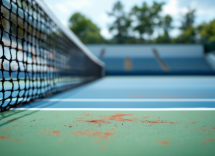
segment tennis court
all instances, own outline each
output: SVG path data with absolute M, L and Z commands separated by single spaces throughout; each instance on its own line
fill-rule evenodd
M 105 156 L 114 155 L 134 156 L 151 155 L 214 155 L 215 151 L 215 80 L 214 71 L 207 63 L 201 50 L 197 58 L 183 57 L 188 63 L 192 61 L 202 67 L 200 72 L 195 68 L 188 65 L 193 71 L 184 71 L 175 64 L 181 59 L 163 58 L 154 49 L 155 57 L 152 52 L 147 52 L 150 57 L 142 58 L 138 56 L 135 58 L 124 56 L 126 58 L 115 57 L 103 58 L 106 65 L 95 56 L 91 52 L 75 35 L 60 24 L 44 4 L 40 1 L 28 1 L 20 2 L 3 0 L 1 4 L 1 19 L 10 25 L 10 29 L 1 28 L 1 61 L 0 116 L 0 152 L 2 156 L 19 155 L 72 155 L 76 156 L 91 155 L 101 155 Z M 11 27 L 15 27 L 18 31 L 13 32 Z M 173 66 L 175 70 L 168 72 Z M 202 46 L 196 46 L 197 50 Z M 194 52 L 191 49 L 189 55 Z
M 14 110 L 1 113 L 1 127 L 0 132 L 1 140 L 1 152 L 5 155 L 21 155 L 23 152 L 27 155 L 73 155 L 144 155 L 213 155 L 214 151 L 215 125 L 214 118 L 215 102 L 214 98 L 215 82 L 214 77 L 167 77 L 136 77 L 106 77 L 77 88 L 18 108 Z M 7 150 L 10 146 L 14 150 Z

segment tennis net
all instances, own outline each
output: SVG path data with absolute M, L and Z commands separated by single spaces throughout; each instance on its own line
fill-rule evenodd
M 1 20 L 0 27 L 1 31 L 0 50 L 0 88 L 0 111 L 4 111 L 17 106 L 28 103 L 37 99 L 49 96 L 53 94 L 73 88 L 80 85 L 94 80 L 102 76 L 103 67 L 103 63 L 94 56 L 88 50 L 73 33 L 69 29 L 64 27 L 54 16 L 45 5 L 42 0 L 0 0 L 0 12 Z

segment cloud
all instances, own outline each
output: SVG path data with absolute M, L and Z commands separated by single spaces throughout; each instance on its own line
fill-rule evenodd
M 112 34 L 110 34 L 109 30 L 107 28 L 103 28 L 101 32 L 101 35 L 106 37 L 107 39 L 111 39 L 112 38 Z
M 178 8 L 182 9 L 182 13 L 186 13 L 188 11 L 185 8 L 191 7 L 189 8 L 197 10 L 196 11 L 196 24 L 199 24 L 203 22 L 204 21 L 208 22 L 209 21 L 215 18 L 214 9 L 215 11 L 215 1 L 213 0 L 203 0 L 205 1 L 199 0 L 191 0 L 193 1 L 185 0 L 174 0 L 178 2 L 177 3 Z M 171 1 L 173 0 L 169 0 Z
M 56 7 L 60 6 L 60 7 L 64 6 L 64 9 L 65 7 L 67 11 L 69 8 L 70 12 L 72 9 L 82 9 L 86 7 L 88 7 L 92 5 L 92 4 L 93 3 L 88 0 L 64 0 L 58 1 L 60 0 L 45 0 L 48 5 L 51 6 L 58 8 Z
M 63 4 L 68 6 L 66 7 L 69 7 L 71 9 L 82 9 L 88 7 L 90 7 L 92 4 L 93 3 L 88 0 L 74 0 L 72 1 L 66 1 L 66 5 L 65 3 Z
M 44 0 L 48 5 L 52 11 L 62 23 L 66 26 L 68 25 L 68 20 L 71 15 L 75 12 L 81 12 L 89 18 L 96 24 L 101 28 L 101 32 L 105 37 L 110 38 L 111 34 L 108 30 L 108 26 L 112 21 L 113 19 L 107 16 L 106 12 L 111 10 L 112 6 L 117 0 L 80 0 Z M 179 26 L 181 22 L 182 15 L 188 11 L 188 6 L 191 8 L 196 9 L 196 24 L 199 24 L 203 22 L 207 22 L 215 18 L 214 9 L 215 11 L 215 0 L 203 0 L 205 1 L 199 0 L 155 0 L 158 2 L 166 2 L 163 9 L 163 15 L 170 14 L 173 18 L 174 22 L 174 26 Z M 128 11 L 135 5 L 141 5 L 143 2 L 143 0 L 121 0 L 125 7 L 126 11 Z M 150 6 L 154 1 L 149 0 L 145 0 Z M 173 34 L 177 34 L 177 30 L 175 29 Z
M 70 12 L 68 8 L 68 7 L 63 4 L 58 4 L 54 6 L 54 8 L 64 14 L 66 14 Z
M 184 7 L 179 7 L 179 2 L 180 4 L 179 0 L 169 0 L 169 1 L 163 8 L 163 14 L 167 15 L 165 14 L 171 15 L 174 19 L 176 18 L 180 18 L 181 14 L 185 12 L 187 12 L 187 8 L 183 6 Z
M 55 15 L 63 24 L 63 25 L 67 26 L 68 24 L 68 20 L 71 15 L 75 12 L 82 12 L 82 10 L 87 9 L 85 8 L 91 7 L 92 3 L 88 0 L 59 0 L 45 0 L 45 1 L 51 9 L 52 11 Z

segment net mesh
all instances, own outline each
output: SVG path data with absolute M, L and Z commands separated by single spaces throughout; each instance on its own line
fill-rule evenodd
M 1 80 L 0 97 L 1 101 L 0 106 L 1 111 L 4 111 L 22 104 L 28 103 L 36 99 L 48 96 L 54 93 L 60 92 L 77 86 L 84 83 L 94 80 L 97 78 L 101 77 L 102 67 L 94 61 L 83 52 L 82 48 L 76 44 L 70 38 L 49 16 L 40 6 L 37 1 L 31 0 L 0 0 L 0 12 L 1 20 L 0 27 L 1 31 L 0 50 L 0 76 Z

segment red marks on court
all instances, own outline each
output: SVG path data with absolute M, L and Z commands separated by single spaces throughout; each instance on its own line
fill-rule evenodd
M 105 149 L 106 147 L 105 146 L 101 146 L 100 149 Z
M 90 114 L 83 113 L 84 117 L 85 116 L 91 117 L 91 118 L 91 120 L 85 120 L 85 122 L 90 123 L 99 124 L 100 127 L 103 124 L 110 124 L 112 120 L 113 121 L 134 122 L 138 123 L 138 120 L 143 123 L 146 123 L 154 125 L 155 124 L 165 123 L 170 125 L 179 124 L 178 122 L 174 122 L 161 120 L 142 120 L 144 121 L 139 120 L 137 115 L 135 116 L 132 114 L 122 114 L 106 115 L 100 115 L 98 116 Z M 155 116 L 151 116 L 148 115 L 144 116 L 139 116 L 144 119 L 148 119 L 150 117 L 157 117 Z M 118 125 L 116 124 L 113 126 L 117 127 Z M 157 118 L 160 119 L 160 117 Z M 92 118 L 93 115 L 94 117 Z M 96 119 L 92 119 L 94 118 Z M 84 121 L 83 119 L 82 121 Z
M 168 122 L 171 124 L 178 124 L 178 122 Z
M 205 129 L 197 129 L 195 130 L 201 131 L 207 134 L 210 134 L 211 133 L 210 130 L 208 131 Z
M 59 118 L 60 116 L 59 115 L 55 115 L 54 117 Z
M 126 119 L 123 117 L 133 117 L 133 114 L 114 114 L 116 115 L 111 115 L 107 118 L 110 120 L 121 121 L 134 121 L 131 119 Z
M 18 121 L 19 120 L 15 120 L 11 119 L 13 120 L 8 120 L 8 122 Z
M 60 133 L 60 131 L 50 131 L 47 133 Z
M 215 141 L 215 138 L 210 138 L 212 139 L 206 139 L 206 141 L 210 142 Z
M 0 139 L 6 139 L 6 136 L 0 136 Z
M 23 140 L 21 139 L 14 139 L 9 135 L 7 136 L 0 136 L 0 140 L 9 139 L 12 141 L 10 142 L 18 142 L 23 143 Z
M 145 118 L 146 119 L 150 117 L 151 116 L 146 115 L 148 116 L 142 117 L 140 118 Z
M 68 125 L 64 125 L 64 127 L 68 127 L 66 126 Z M 70 128 L 72 128 L 72 126 L 68 126 Z M 78 126 L 78 125 L 77 124 L 77 126 Z
M 103 120 L 107 120 L 122 121 L 133 121 L 138 119 L 134 117 L 133 114 L 116 114 L 114 115 L 103 115 L 105 116 L 101 115 L 99 117 Z
M 133 114 L 115 114 L 113 115 L 102 115 L 98 116 L 96 117 L 98 118 L 100 118 L 101 119 L 97 119 L 94 120 L 91 118 L 91 120 L 87 120 L 85 121 L 89 123 L 102 124 L 109 124 L 111 120 L 112 121 L 134 121 L 138 119 L 134 117 Z M 93 115 L 96 119 L 95 115 L 88 114 L 84 113 L 83 115 L 88 116 L 86 117 L 93 117 Z
M 56 136 L 60 136 L 60 133 L 62 132 L 58 131 L 52 130 L 54 131 L 50 131 L 47 133 L 52 133 L 56 135 Z
M 73 126 L 69 125 L 64 125 L 60 127 L 67 127 L 71 128 Z M 77 124 L 77 126 L 78 126 L 78 125 Z
M 38 120 L 44 120 L 42 119 L 35 119 L 30 122 L 40 121 Z
M 152 124 L 155 125 L 153 124 L 165 123 L 174 124 L 178 124 L 178 122 L 169 122 L 161 120 L 157 120 L 153 121 L 146 120 L 141 122 L 146 123 Z
M 84 113 L 82 115 L 87 117 L 91 117 L 95 116 L 95 115 Z
M 171 144 L 170 143 L 166 141 L 156 141 L 156 142 L 166 146 L 167 145 Z
M 83 136 L 81 135 L 88 137 L 97 137 L 101 139 L 111 139 L 111 137 L 109 137 L 116 134 L 109 132 L 104 132 L 104 133 L 97 131 L 85 130 L 84 132 L 80 130 L 78 131 L 72 132 L 72 135 L 79 136 Z
M 103 123 L 106 124 L 110 123 L 111 122 L 107 122 L 104 120 L 87 120 L 86 122 L 90 123 L 99 124 Z
M 209 141 L 210 142 L 214 142 L 215 140 L 215 138 L 211 138 L 203 140 L 202 139 L 203 143 L 203 144 L 207 145 Z
M 215 129 L 215 127 L 212 128 Z
M 141 121 L 144 122 L 152 124 L 163 123 L 165 122 L 152 121 L 149 121 L 147 120 L 145 121 Z

